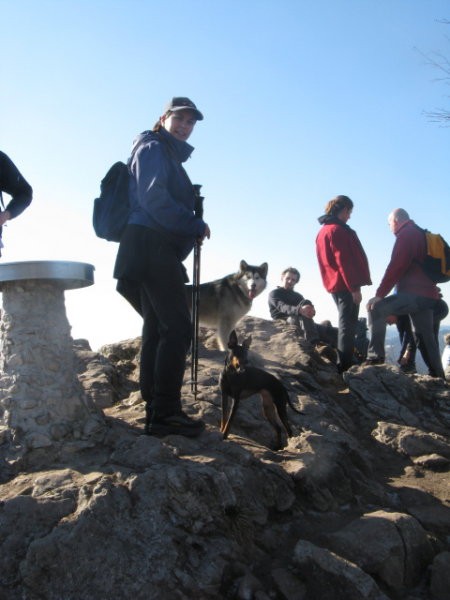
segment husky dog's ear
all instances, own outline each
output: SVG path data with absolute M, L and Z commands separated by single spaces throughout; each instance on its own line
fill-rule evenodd
M 237 336 L 235 330 L 232 330 L 230 334 L 228 344 L 228 348 L 232 349 L 236 347 L 238 345 L 238 341 Z
M 241 259 L 240 266 L 240 272 L 243 273 L 248 270 L 248 265 L 246 261 L 242 260 Z
M 242 345 L 245 349 L 249 349 L 252 340 L 252 336 L 247 337 L 242 343 Z
M 262 276 L 265 279 L 267 277 L 268 269 L 268 264 L 269 263 L 265 262 L 261 264 L 259 268 L 261 272 Z

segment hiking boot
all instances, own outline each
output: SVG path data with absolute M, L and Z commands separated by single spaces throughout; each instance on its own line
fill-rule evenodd
M 188 437 L 197 437 L 205 430 L 205 423 L 201 420 L 194 420 L 184 413 L 180 411 L 180 412 L 161 418 L 154 418 L 152 422 L 146 428 L 145 434 L 158 437 L 164 437 L 170 435 L 180 435 Z
M 400 365 L 399 367 L 400 371 L 401 371 L 406 374 L 413 374 L 417 373 L 415 363 L 410 363 L 408 364 Z
M 320 356 L 325 358 L 327 359 L 334 364 L 336 364 L 338 359 L 336 351 L 334 348 L 326 344 L 322 344 L 320 342 L 316 344 L 315 349 Z
M 367 358 L 362 364 L 362 366 L 366 366 L 381 365 L 385 363 L 385 359 L 383 358 L 376 357 L 374 358 Z

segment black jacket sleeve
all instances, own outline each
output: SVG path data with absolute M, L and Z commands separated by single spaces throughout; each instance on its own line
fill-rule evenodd
M 270 313 L 273 319 L 282 319 L 286 320 L 289 316 L 294 316 L 298 314 L 298 308 L 304 299 L 302 295 L 292 290 L 286 290 L 283 288 L 279 287 L 269 293 L 268 301 Z
M 21 214 L 29 205 L 32 199 L 32 188 L 21 174 L 10 158 L 4 153 L 0 151 L 0 190 L 10 195 L 11 199 L 5 209 L 9 211 L 12 219 Z

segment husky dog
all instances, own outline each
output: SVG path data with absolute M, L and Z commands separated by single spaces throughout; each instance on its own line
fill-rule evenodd
M 286 389 L 280 380 L 268 372 L 250 365 L 248 355 L 248 350 L 251 343 L 251 336 L 239 344 L 235 330 L 229 336 L 228 346 L 229 350 L 225 360 L 225 365 L 220 377 L 219 384 L 222 396 L 222 414 L 220 430 L 225 440 L 227 438 L 232 421 L 235 415 L 240 401 L 245 399 L 255 394 L 259 394 L 263 401 L 263 408 L 264 414 L 276 433 L 277 440 L 275 449 L 281 449 L 283 445 L 283 431 L 291 438 L 293 434 L 287 416 L 287 404 L 298 414 L 304 414 L 293 405 Z
M 225 350 L 231 332 L 239 320 L 248 313 L 251 308 L 253 299 L 265 289 L 268 269 L 268 264 L 264 263 L 259 266 L 248 265 L 243 259 L 238 272 L 213 281 L 200 284 L 199 303 L 199 321 L 201 325 L 217 329 L 217 339 L 220 350 Z M 192 285 L 187 287 L 189 305 L 191 310 L 192 298 Z

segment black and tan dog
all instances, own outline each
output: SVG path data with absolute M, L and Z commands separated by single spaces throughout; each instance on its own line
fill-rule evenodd
M 260 394 L 263 402 L 263 413 L 276 432 L 277 438 L 276 449 L 280 449 L 284 446 L 283 441 L 283 427 L 288 437 L 292 437 L 292 431 L 287 416 L 287 403 L 297 414 L 303 414 L 292 405 L 288 392 L 280 380 L 273 375 L 264 370 L 249 365 L 248 352 L 251 341 L 251 336 L 240 345 L 234 329 L 229 336 L 228 346 L 229 350 L 225 360 L 225 365 L 220 377 L 219 383 L 222 396 L 222 414 L 220 430 L 225 440 L 228 435 L 232 420 L 237 410 L 240 400 L 245 399 L 255 394 Z

